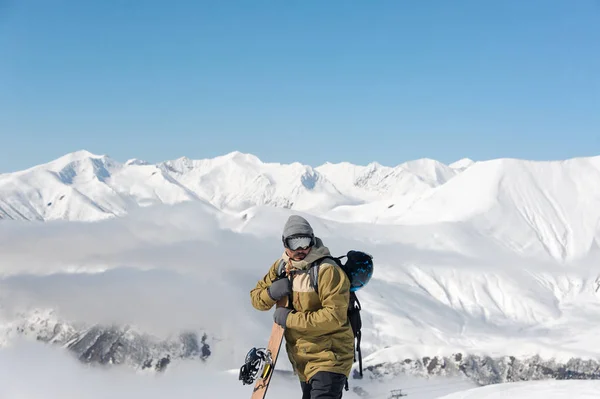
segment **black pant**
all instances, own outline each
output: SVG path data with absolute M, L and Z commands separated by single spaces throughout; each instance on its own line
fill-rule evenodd
M 302 399 L 341 399 L 346 381 L 346 375 L 323 371 L 319 371 L 307 382 L 301 382 L 301 386 L 303 394 Z

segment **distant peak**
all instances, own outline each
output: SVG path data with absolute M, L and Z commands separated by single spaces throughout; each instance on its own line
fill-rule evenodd
M 437 160 L 431 158 L 423 157 L 425 158 L 420 158 L 412 160 L 406 161 L 398 166 L 409 168 L 435 167 L 449 167 L 441 162 Z
M 374 170 L 382 168 L 383 166 L 379 163 L 375 161 L 367 164 L 367 166 L 366 166 L 368 170 Z
M 106 155 L 98 155 L 86 150 L 78 150 L 73 152 L 72 152 L 65 155 L 61 158 L 70 158 L 74 160 L 76 159 L 95 158 L 99 158 L 106 157 Z
M 326 161 L 319 166 L 353 166 L 355 165 L 348 161 L 342 161 L 336 162 Z
M 126 165 L 149 165 L 149 163 L 147 161 L 141 160 L 134 158 L 133 159 L 129 159 L 126 163 Z
M 449 167 L 453 169 L 465 169 L 469 167 L 476 162 L 468 158 L 463 158 L 449 165 Z
M 222 159 L 238 161 L 263 164 L 261 163 L 263 163 L 259 158 L 254 155 L 250 153 L 244 153 L 236 150 L 228 153 L 222 156 L 216 158 L 222 158 Z
M 159 162 L 159 164 L 163 164 L 170 165 L 181 163 L 185 163 L 192 162 L 190 161 L 192 160 L 185 156 L 181 156 L 181 157 L 176 158 L 163 161 Z
M 171 160 L 159 163 L 157 167 L 166 168 L 171 171 L 179 173 L 183 173 L 190 170 L 194 168 L 194 161 L 189 158 L 185 156 L 181 156 L 181 157 Z
M 64 155 L 46 164 L 37 166 L 48 166 L 54 169 L 57 168 L 62 168 L 69 164 L 76 162 L 80 162 L 88 160 L 98 160 L 105 161 L 109 158 L 105 155 L 98 155 L 90 152 L 86 150 L 78 150 Z
M 98 155 L 86 150 L 78 150 L 64 155 L 47 163 L 37 165 L 25 171 L 41 169 L 59 172 L 66 168 L 74 168 L 79 167 L 76 165 L 96 165 L 92 168 L 114 168 L 122 166 L 122 164 L 112 159 L 107 155 Z

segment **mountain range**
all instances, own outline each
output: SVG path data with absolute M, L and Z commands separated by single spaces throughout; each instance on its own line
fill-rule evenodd
M 406 162 L 394 167 L 383 166 L 375 162 L 362 166 L 344 162 L 313 167 L 296 162 L 289 164 L 265 163 L 253 155 L 234 152 L 210 159 L 192 160 L 185 157 L 155 164 L 135 159 L 123 163 L 82 150 L 22 171 L 0 175 L 0 219 L 95 221 L 121 216 L 141 207 L 197 201 L 224 213 L 238 213 L 257 206 L 269 206 L 309 213 L 325 219 L 343 222 L 391 225 L 423 225 L 439 223 L 469 224 L 480 234 L 490 237 L 508 251 L 567 262 L 579 260 L 598 249 L 598 222 L 600 218 L 600 157 L 579 158 L 556 161 L 534 161 L 514 159 L 500 159 L 475 162 L 466 158 L 449 165 L 430 159 L 422 159 Z
M 390 200 L 397 199 L 405 208 L 426 192 L 443 184 L 469 166 L 471 162 L 466 159 L 451 167 L 430 159 L 408 162 L 393 168 L 374 163 L 364 166 L 358 166 L 347 163 L 334 164 L 328 163 L 315 168 L 297 163 L 286 165 L 262 162 L 253 155 L 234 152 L 211 159 L 192 160 L 185 157 L 152 165 L 134 158 L 122 164 L 105 155 L 99 156 L 86 151 L 77 151 L 45 164 L 15 173 L 0 175 L 0 217 L 13 219 L 46 220 L 64 219 L 69 220 L 92 221 L 126 214 L 130 209 L 156 204 L 173 204 L 185 201 L 204 201 L 219 209 L 238 211 L 256 205 L 269 205 L 319 213 L 342 211 L 345 206 L 369 205 L 386 199 L 386 210 Z
M 368 376 L 377 379 L 409 373 L 417 375 L 462 375 L 479 384 L 546 378 L 598 378 L 600 353 L 595 344 L 600 330 L 599 218 L 600 214 L 600 157 L 547 161 L 500 159 L 476 162 L 466 159 L 447 165 L 427 158 L 389 167 L 374 163 L 364 166 L 345 163 L 317 165 L 264 163 L 253 155 L 236 152 L 205 160 L 180 159 L 154 164 L 134 159 L 123 163 L 82 150 L 25 170 L 0 176 L 0 347 L 20 336 L 65 347 L 84 362 L 127 364 L 140 369 L 162 369 L 170 362 L 192 358 L 214 370 L 235 370 L 251 347 L 265 345 L 272 321 L 270 314 L 253 310 L 247 294 L 281 253 L 280 231 L 289 214 L 303 214 L 336 256 L 355 248 L 373 254 L 376 270 L 370 284 L 358 293 L 362 305 L 364 366 Z M 278 368 L 290 370 L 284 356 Z

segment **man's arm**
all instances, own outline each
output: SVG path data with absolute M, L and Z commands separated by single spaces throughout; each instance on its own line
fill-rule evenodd
M 258 281 L 255 288 L 250 291 L 251 302 L 254 308 L 258 310 L 265 311 L 271 309 L 276 302 L 275 300 L 271 298 L 268 292 L 268 289 L 277 277 L 277 268 L 279 261 L 278 259 L 271 267 L 268 272 L 263 278 L 264 279 Z
M 324 334 L 337 329 L 346 323 L 350 291 L 350 283 L 348 278 L 340 268 L 325 263 L 320 266 L 319 279 L 319 294 L 322 304 L 322 308 L 316 311 L 298 312 L 293 312 L 289 314 L 286 323 L 287 328 L 305 332 L 309 331 L 314 334 Z

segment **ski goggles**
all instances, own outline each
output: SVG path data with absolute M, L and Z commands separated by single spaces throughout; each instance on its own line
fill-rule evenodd
M 284 243 L 286 247 L 293 251 L 301 249 L 303 250 L 307 249 L 313 245 L 313 241 L 312 237 L 308 236 L 293 236 L 285 239 Z

